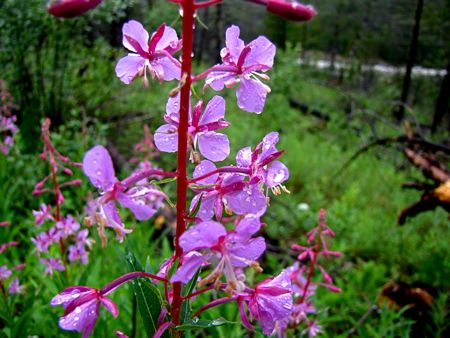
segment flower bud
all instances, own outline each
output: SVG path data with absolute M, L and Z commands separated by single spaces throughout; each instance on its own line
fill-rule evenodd
M 92 9 L 99 5 L 103 0 L 53 0 L 48 4 L 48 9 L 49 13 L 56 17 L 67 18 L 73 18 L 79 16 Z
M 307 21 L 311 20 L 317 13 L 312 5 L 305 5 L 295 2 L 290 2 L 282 0 L 268 0 L 266 4 L 266 9 L 270 12 L 280 16 L 288 20 L 297 21 Z

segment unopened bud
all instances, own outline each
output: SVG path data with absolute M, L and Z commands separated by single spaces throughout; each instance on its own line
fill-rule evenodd
M 293 21 L 308 21 L 312 19 L 317 13 L 313 6 L 309 5 L 305 5 L 295 2 L 290 2 L 282 0 L 268 0 L 266 6 L 267 10 L 272 13 L 282 17 L 285 19 Z
M 49 13 L 56 17 L 67 18 L 73 18 L 81 15 L 94 8 L 100 4 L 103 0 L 54 0 L 49 3 L 48 8 Z

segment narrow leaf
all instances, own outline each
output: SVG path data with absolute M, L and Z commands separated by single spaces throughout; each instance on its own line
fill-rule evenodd
M 158 319 L 160 315 L 162 307 L 162 298 L 158 289 L 146 278 L 138 278 L 132 281 L 132 285 L 133 291 L 136 297 L 138 307 L 145 329 L 146 333 L 149 338 L 153 337 L 157 329 Z M 142 267 L 133 254 L 127 247 L 126 249 L 126 260 L 129 272 L 136 271 L 143 271 Z
M 182 291 L 183 297 L 190 295 L 193 291 L 197 282 L 200 270 L 199 268 L 193 277 L 187 284 L 183 285 L 183 287 Z M 181 316 L 180 314 L 181 323 L 183 323 L 187 322 L 191 315 L 191 301 L 192 300 L 188 299 L 184 301 L 183 301 L 181 309 Z
M 220 318 L 213 320 L 207 320 L 195 318 L 192 319 L 176 327 L 176 329 L 181 331 L 190 330 L 200 329 L 211 328 L 224 325 L 227 324 L 234 324 L 234 322 L 229 321 L 222 318 Z

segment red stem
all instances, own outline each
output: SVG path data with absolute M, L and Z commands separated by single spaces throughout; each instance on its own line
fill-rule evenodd
M 243 168 L 232 166 L 225 166 L 211 171 L 200 176 L 191 179 L 187 182 L 190 184 L 197 182 L 215 174 L 220 173 L 240 173 L 250 175 L 251 171 L 249 168 Z
M 186 300 L 196 296 L 203 293 L 211 290 L 215 288 L 215 286 L 213 285 L 208 287 L 207 287 L 196 292 L 190 294 L 184 297 L 183 296 L 183 300 Z
M 323 229 L 319 229 L 319 234 L 316 240 L 316 243 L 313 250 L 314 252 L 314 256 L 310 265 L 307 277 L 307 279 L 303 292 L 302 296 L 299 302 L 298 303 L 300 304 L 304 302 L 310 285 L 312 280 L 312 276 L 315 268 L 321 247 L 321 235 L 320 231 Z
M 212 301 L 209 303 L 203 306 L 198 310 L 194 313 L 193 318 L 196 317 L 204 311 L 211 308 L 225 303 L 228 302 L 236 300 L 237 297 L 224 297 Z
M 55 162 L 53 155 L 53 154 L 50 153 L 50 163 L 52 175 L 52 179 L 54 188 L 55 200 L 55 205 L 56 209 L 55 214 L 55 219 L 57 223 L 61 220 L 60 209 L 60 188 L 57 181 L 57 172 L 54 164 Z M 68 277 L 67 267 L 67 263 L 65 253 L 65 247 L 64 242 L 62 238 L 61 237 L 59 241 L 60 247 L 60 251 L 66 277 Z
M 193 0 L 182 0 L 183 19 L 182 24 L 182 38 L 183 42 L 182 53 L 182 65 L 181 67 L 182 77 L 185 78 L 185 82 L 181 89 L 180 98 L 180 110 L 179 114 L 180 118 L 178 129 L 178 167 L 177 171 L 178 175 L 177 184 L 177 203 L 176 207 L 177 213 L 176 220 L 177 220 L 175 240 L 175 259 L 179 259 L 182 255 L 183 251 L 179 244 L 179 239 L 186 229 L 185 213 L 186 209 L 186 198 L 188 185 L 187 170 L 187 144 L 188 124 L 189 100 L 191 84 L 193 39 L 195 6 Z M 182 301 L 182 286 L 180 281 L 173 283 L 173 300 L 171 310 L 172 323 L 176 326 L 180 324 L 180 316 Z M 175 336 L 181 336 L 181 332 L 175 332 Z

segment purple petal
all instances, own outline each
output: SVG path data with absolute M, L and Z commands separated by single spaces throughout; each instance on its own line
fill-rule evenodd
M 182 264 L 171 278 L 170 280 L 173 284 L 173 282 L 180 282 L 185 283 L 189 282 L 196 272 L 200 267 L 211 255 L 202 255 L 198 252 L 192 251 L 187 254 L 183 260 L 183 264 Z
M 252 152 L 251 147 L 246 147 L 238 151 L 236 157 L 236 161 L 239 167 L 250 167 L 251 165 Z
M 225 114 L 225 100 L 221 97 L 216 95 L 209 101 L 206 107 L 200 120 L 199 125 L 204 125 L 209 123 L 216 122 L 224 118 Z
M 106 218 L 106 222 L 107 226 L 113 228 L 116 234 L 116 237 L 119 242 L 122 242 L 126 234 L 132 232 L 132 230 L 128 229 L 126 229 L 120 217 L 117 209 L 114 202 L 110 202 L 108 203 L 103 205 L 102 208 Z
M 143 202 L 145 201 L 135 201 L 126 194 L 119 192 L 117 199 L 123 208 L 124 207 L 130 209 L 132 213 L 133 213 L 137 220 L 142 221 L 147 220 L 155 214 L 157 210 L 152 205 L 148 205 Z
M 220 71 L 215 71 L 210 73 L 207 77 L 205 81 L 205 86 L 210 86 L 213 90 L 218 91 L 222 90 L 226 85 L 230 85 L 236 82 L 236 77 L 237 73 L 236 72 Z
M 244 68 L 259 65 L 258 70 L 265 70 L 269 69 L 273 67 L 274 58 L 276 51 L 275 45 L 264 36 L 260 36 L 249 44 L 251 48 L 250 52 L 247 55 L 244 62 Z
M 211 219 L 213 217 L 214 213 L 214 207 L 218 196 L 217 192 L 212 192 L 210 193 L 204 194 L 201 201 L 200 207 L 196 216 L 196 217 L 201 219 L 203 221 L 207 221 Z M 190 208 L 191 212 L 192 211 L 197 202 L 201 195 L 202 194 L 198 194 L 193 197 Z
M 227 246 L 228 250 L 231 255 L 231 261 L 234 267 L 245 267 L 249 265 L 246 261 L 240 260 L 237 257 L 243 258 L 248 261 L 256 261 L 264 252 L 266 248 L 265 241 L 263 237 L 259 237 L 243 242 L 234 242 L 234 246 Z
M 173 97 L 169 97 L 167 102 L 166 105 L 166 115 L 168 115 L 174 119 L 177 123 L 179 120 L 180 100 L 180 93 L 177 94 L 177 95 Z
M 268 168 L 265 180 L 266 185 L 270 188 L 274 187 L 280 184 L 289 178 L 289 171 L 287 167 L 281 162 L 280 161 L 276 161 Z
M 178 148 L 178 137 L 177 128 L 171 125 L 167 124 L 161 126 L 155 131 L 154 138 L 155 144 L 160 151 L 169 152 L 176 152 Z
M 93 185 L 105 191 L 109 189 L 117 180 L 115 176 L 114 168 L 112 162 L 111 158 L 107 150 L 102 145 L 97 145 L 89 150 L 84 156 L 83 161 L 83 171 L 90 180 Z
M 278 143 L 279 139 L 279 134 L 276 132 L 271 132 L 264 137 L 262 143 L 262 147 L 261 154 L 259 157 L 259 161 L 263 160 L 268 156 L 278 151 L 275 145 Z
M 145 59 L 136 54 L 130 54 L 120 59 L 116 66 L 116 75 L 122 82 L 126 84 L 130 84 L 138 74 L 145 64 Z
M 69 287 L 65 289 L 54 297 L 52 299 L 50 303 L 52 306 L 63 305 L 65 309 L 66 308 L 68 304 L 69 304 L 79 297 L 80 295 L 91 292 L 95 291 L 95 289 L 89 287 L 81 286 L 72 286 L 74 287 Z
M 162 57 L 150 63 L 153 67 L 157 67 L 156 66 L 160 67 L 160 71 L 158 71 L 162 73 L 162 80 L 168 81 L 176 79 L 179 80 L 181 77 L 181 65 L 176 59 L 167 57 Z
M 127 36 L 137 41 L 143 51 L 148 51 L 148 46 L 149 34 L 142 25 L 142 24 L 135 20 L 131 20 L 124 24 L 122 29 L 123 37 L 122 44 L 123 42 L 124 47 L 133 52 L 138 52 L 130 43 Z
M 226 44 L 228 52 L 229 52 L 233 62 L 234 63 L 236 64 L 241 52 L 245 45 L 243 41 L 239 39 L 240 31 L 239 27 L 233 25 L 227 29 L 226 32 Z
M 201 154 L 211 161 L 221 161 L 225 159 L 229 155 L 230 149 L 229 141 L 227 136 L 223 134 L 218 133 L 211 131 L 207 132 L 198 134 L 198 144 Z
M 201 176 L 216 169 L 216 167 L 213 162 L 206 160 L 202 160 L 200 164 L 196 166 L 194 171 L 193 174 L 193 178 L 196 178 Z M 210 185 L 216 183 L 219 174 L 217 173 L 196 182 L 197 184 L 206 185 Z
M 260 283 L 256 287 L 255 297 L 249 302 L 249 308 L 252 313 L 261 323 L 264 334 L 269 335 L 273 332 L 275 321 L 284 319 L 288 317 L 292 311 L 293 303 L 291 289 L 291 282 L 288 274 L 284 271 L 276 277 L 272 279 L 268 279 Z
M 231 193 L 226 196 L 229 208 L 237 214 L 247 214 L 245 213 L 255 214 L 266 207 L 267 201 L 265 196 L 260 190 L 257 184 L 247 186 L 241 191 Z
M 255 234 L 261 227 L 261 223 L 259 217 L 256 217 L 252 215 L 248 215 L 240 221 L 238 225 L 236 227 L 236 231 L 242 239 L 243 240 L 249 240 L 253 234 Z
M 219 238 L 226 235 L 226 231 L 223 225 L 217 222 L 211 221 L 207 221 L 195 225 L 189 228 L 180 238 L 180 245 L 183 249 L 183 251 L 188 252 L 193 250 L 210 248 L 214 246 L 217 242 Z
M 89 337 L 95 325 L 98 316 L 99 310 L 99 303 L 96 298 L 92 300 L 84 303 L 77 307 L 71 312 L 64 316 L 60 318 L 59 322 L 59 326 L 63 329 L 68 330 L 74 330 L 79 332 L 83 332 L 83 337 Z
M 179 120 L 180 100 L 180 93 L 177 94 L 177 95 L 173 97 L 169 97 L 169 98 L 166 104 L 166 111 L 165 120 L 169 123 L 173 124 L 174 125 L 178 125 Z M 191 123 L 192 116 L 191 108 L 189 105 L 189 126 Z
M 100 300 L 101 302 L 106 308 L 115 318 L 118 316 L 119 312 L 116 304 L 111 300 L 105 297 L 102 297 Z
M 245 76 L 241 77 L 240 85 L 236 93 L 239 108 L 243 110 L 248 112 L 261 113 L 264 107 L 265 102 L 268 91 L 268 87 L 263 84 L 258 80 L 252 79 Z
M 179 45 L 176 31 L 171 27 L 169 26 L 164 26 L 164 32 L 157 44 L 155 50 L 156 51 L 164 50 L 168 48 L 170 52 L 174 52 Z

